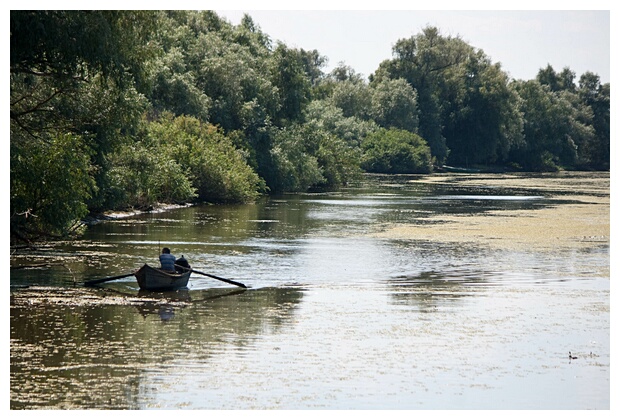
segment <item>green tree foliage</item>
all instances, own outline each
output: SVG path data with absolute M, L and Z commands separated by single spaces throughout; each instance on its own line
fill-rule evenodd
M 256 199 L 260 193 L 264 191 L 264 183 L 247 163 L 244 155 L 234 144 L 231 138 L 225 135 L 221 129 L 192 117 L 183 116 L 175 118 L 169 115 L 165 115 L 158 121 L 148 124 L 148 143 L 152 149 L 158 150 L 178 165 L 183 172 L 187 174 L 201 201 L 213 202 L 250 202 Z
M 11 11 L 11 34 L 11 73 L 55 78 L 63 81 L 84 80 L 99 74 L 121 81 L 131 74 L 131 79 L 140 81 L 142 74 L 142 61 L 151 54 L 149 45 L 145 42 L 154 28 L 154 13 L 146 11 Z
M 272 160 L 273 164 L 272 169 L 268 176 L 268 183 L 274 192 L 305 191 L 309 189 L 329 189 L 343 185 L 355 178 L 359 173 L 359 162 L 358 149 L 351 148 L 344 140 L 315 125 L 309 124 L 296 124 L 283 129 L 274 129 L 273 138 Z
M 10 200 L 11 226 L 11 238 L 25 240 L 42 235 L 64 235 L 74 231 L 77 221 L 88 213 L 86 202 L 94 191 L 96 187 L 91 173 L 90 156 L 92 152 L 79 136 L 68 134 L 59 134 L 36 142 L 16 141 L 11 142 L 10 179 L 11 196 Z M 19 133 L 11 133 L 13 140 Z
M 391 128 L 393 129 L 381 129 L 369 135 L 362 144 L 363 153 L 361 164 L 362 168 L 369 172 L 386 173 L 405 173 L 409 174 L 416 173 L 428 173 L 432 171 L 431 155 L 431 151 L 425 140 L 418 135 L 405 130 Z
M 169 49 L 153 63 L 152 90 L 149 96 L 154 109 L 160 111 L 166 110 L 172 112 L 176 115 L 192 115 L 205 120 L 209 119 L 212 103 L 212 99 L 197 85 L 195 72 L 189 71 L 185 62 L 185 53 L 180 47 L 174 46 Z
M 130 109 L 123 109 L 126 104 L 124 100 L 144 81 L 141 64 L 151 53 L 146 41 L 153 24 L 152 14 L 148 12 L 80 11 L 11 11 L 11 124 L 28 134 L 19 138 L 34 141 L 40 133 L 51 130 L 69 131 L 79 134 L 101 130 L 121 114 L 136 115 Z M 134 104 L 133 99 L 127 106 L 131 108 Z M 110 106 L 110 100 L 114 103 L 114 110 Z M 121 122 L 128 122 L 125 117 Z
M 271 71 L 272 83 L 277 89 L 279 93 L 280 101 L 282 106 L 277 115 L 276 123 L 281 126 L 300 121 L 304 107 L 310 101 L 311 87 L 311 83 L 305 72 L 307 61 L 303 52 L 288 48 L 285 44 L 279 43 L 273 54 Z
M 83 192 L 84 182 L 80 181 L 74 196 L 80 199 L 67 201 L 62 210 L 69 218 L 81 215 L 88 204 L 101 205 L 106 189 L 104 172 L 108 169 L 106 155 L 131 128 L 144 107 L 145 99 L 138 91 L 146 86 L 142 63 L 153 55 L 147 40 L 153 28 L 154 16 L 153 12 L 75 11 L 11 11 L 11 50 L 10 73 L 11 95 L 10 115 L 11 127 L 11 160 L 12 164 L 37 164 L 36 153 L 58 154 L 62 155 L 66 142 L 57 139 L 80 138 L 81 147 L 75 146 L 80 166 L 84 154 L 78 151 L 88 149 L 90 164 L 87 173 L 97 181 L 97 188 L 90 188 L 88 193 Z M 58 217 L 59 210 L 51 206 L 33 206 L 26 201 L 20 201 L 21 190 L 11 191 L 13 214 L 35 214 L 14 226 L 26 240 L 31 235 L 46 232 L 56 234 L 65 228 L 40 222 L 57 220 L 65 227 L 64 216 Z M 61 183 L 48 189 L 59 196 L 49 198 L 48 202 L 60 203 L 63 189 L 71 186 Z M 17 183 L 35 182 L 34 178 L 27 176 L 28 171 L 15 170 Z M 29 148 L 33 151 L 29 158 L 23 158 Z M 70 165 L 65 168 L 67 173 L 73 173 Z M 31 173 L 39 171 L 33 167 Z
M 304 118 L 305 124 L 310 126 L 315 130 L 324 130 L 337 138 L 344 140 L 351 149 L 358 149 L 363 139 L 370 133 L 377 130 L 379 127 L 374 121 L 370 120 L 366 121 L 354 116 L 346 117 L 341 108 L 335 105 L 330 100 L 315 100 L 306 107 Z
M 162 13 L 160 17 L 161 27 L 157 35 L 157 40 L 163 51 L 163 57 L 152 65 L 153 88 L 151 96 L 153 105 L 158 112 L 170 111 L 177 115 L 191 115 L 220 126 L 226 131 L 258 127 L 269 123 L 279 109 L 277 89 L 271 83 L 269 69 L 270 39 L 256 27 L 247 14 L 239 27 L 234 27 L 211 12 L 174 11 Z
M 450 153 L 448 163 L 455 165 L 495 164 L 506 160 L 510 150 L 523 142 L 523 120 L 518 108 L 519 96 L 510 86 L 507 74 L 501 70 L 499 64 L 492 64 L 482 51 L 471 51 L 466 60 L 459 66 L 453 68 L 450 72 L 450 83 L 446 85 L 443 118 L 444 130 L 443 130 Z
M 549 64 L 546 68 L 540 70 L 535 80 L 514 82 L 514 86 L 520 97 L 520 108 L 524 116 L 524 131 L 525 143 L 511 151 L 511 159 L 521 167 L 530 170 L 556 170 L 560 168 L 575 169 L 609 169 L 609 85 L 601 85 L 597 75 L 587 72 L 580 78 L 578 87 L 575 83 L 575 73 L 566 67 L 557 74 Z
M 383 127 L 390 128 L 397 128 L 417 133 L 418 129 L 418 118 L 417 95 L 413 88 L 403 79 L 386 79 L 377 83 L 372 90 L 371 105 L 371 113 L 372 117 L 376 123 Z
M 446 85 L 451 79 L 451 71 L 464 63 L 472 48 L 459 38 L 442 36 L 436 27 L 425 27 L 421 34 L 405 39 L 401 39 L 396 42 L 393 48 L 394 59 L 382 62 L 372 78 L 372 83 L 379 83 L 385 79 L 404 79 L 416 90 L 419 112 L 419 134 L 428 142 L 433 154 L 439 162 L 445 161 L 449 152 L 443 132 L 444 122 L 442 118 L 443 107 L 446 105 L 442 100 L 447 89 Z
M 170 157 L 160 145 L 145 141 L 122 145 L 110 158 L 113 164 L 111 170 L 107 172 L 111 207 L 118 209 L 136 208 L 141 209 L 148 209 L 159 202 L 172 203 L 185 203 L 197 196 L 187 173 L 180 164 Z
M 548 85 L 541 85 L 538 81 L 515 82 L 515 88 L 522 99 L 521 104 L 521 111 L 524 116 L 524 128 L 525 144 L 513 150 L 512 156 L 515 161 L 521 164 L 524 169 L 536 171 L 553 171 L 565 166 L 572 166 L 577 162 L 578 148 L 576 140 L 580 136 L 586 137 L 591 135 L 590 128 L 579 121 L 577 110 L 566 95 L 561 92 L 552 92 Z
M 298 191 L 304 191 L 315 185 L 323 184 L 326 180 L 323 176 L 316 156 L 319 149 L 319 137 L 298 125 L 294 125 L 281 129 L 274 129 L 272 155 L 273 167 L 268 175 L 267 182 L 275 192 Z
M 144 132 L 139 135 L 140 140 L 120 147 L 111 157 L 113 168 L 109 173 L 112 194 L 116 199 L 116 207 L 123 208 L 127 207 L 148 208 L 159 202 L 172 203 L 184 203 L 197 198 L 202 201 L 218 203 L 233 202 L 252 202 L 266 189 L 264 183 L 247 163 L 242 151 L 235 146 L 232 139 L 224 134 L 221 129 L 192 117 L 182 116 L 174 118 L 172 114 L 164 113 L 158 120 L 144 123 Z
M 373 84 L 388 79 L 404 78 L 416 91 L 419 113 L 419 133 L 430 145 L 433 155 L 439 164 L 448 160 L 454 164 L 494 163 L 506 158 L 511 147 L 517 145 L 522 141 L 521 130 L 522 123 L 517 106 L 519 97 L 510 89 L 508 77 L 497 64 L 493 65 L 483 52 L 472 47 L 458 37 L 442 36 L 437 28 L 427 27 L 420 34 L 407 39 L 401 39 L 394 46 L 394 59 L 383 62 L 373 77 Z
M 331 189 L 346 185 L 351 181 L 357 179 L 361 172 L 359 150 L 358 148 L 353 148 L 343 139 L 337 136 L 331 135 L 323 131 L 316 131 L 320 134 L 319 145 L 319 149 L 317 152 L 317 160 L 322 172 L 324 182 L 314 186 L 325 189 Z
M 371 118 L 372 96 L 372 91 L 367 83 L 362 79 L 361 75 L 357 74 L 352 68 L 343 64 L 339 64 L 327 77 L 322 80 L 323 91 L 330 92 L 326 96 L 335 106 L 341 109 L 344 117 L 356 117 L 360 119 L 367 120 Z M 317 95 L 317 100 L 321 97 Z
M 540 84 L 548 86 L 550 90 L 554 92 L 565 91 L 575 92 L 576 88 L 575 81 L 575 73 L 566 66 L 560 73 L 556 73 L 552 66 L 548 64 L 544 69 L 540 69 L 537 74 L 536 79 Z
M 589 143 L 582 147 L 584 159 L 587 163 L 586 166 L 598 170 L 610 170 L 610 83 L 601 84 L 600 79 L 597 75 L 591 72 L 586 72 L 580 78 L 577 93 L 582 104 L 590 108 L 592 112 L 592 126 L 595 134 Z
M 294 49 L 281 42 L 273 43 L 248 14 L 235 26 L 211 11 L 11 11 L 10 72 L 11 235 L 27 239 L 39 233 L 66 233 L 84 213 L 131 206 L 146 208 L 158 202 L 210 201 L 215 202 L 249 202 L 265 191 L 303 191 L 313 188 L 334 188 L 349 182 L 361 169 L 391 172 L 429 172 L 431 163 L 505 165 L 531 170 L 550 170 L 558 168 L 610 169 L 610 84 L 602 85 L 596 74 L 585 73 L 576 84 L 576 75 L 568 67 L 557 73 L 548 65 L 531 81 L 513 81 L 482 52 L 456 37 L 442 35 L 438 28 L 428 27 L 410 38 L 395 41 L 392 59 L 383 61 L 368 81 L 342 62 L 327 75 L 322 72 L 327 59 L 316 50 Z M 45 194 L 40 193 L 41 180 L 45 180 Z

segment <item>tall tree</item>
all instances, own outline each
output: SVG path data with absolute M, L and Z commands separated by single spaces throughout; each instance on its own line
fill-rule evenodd
M 505 158 L 510 147 L 521 142 L 521 121 L 516 104 L 517 95 L 511 91 L 507 74 L 502 71 L 499 64 L 493 64 L 483 51 L 475 49 L 458 37 L 442 36 L 437 28 L 427 27 L 419 35 L 398 41 L 393 48 L 394 59 L 383 62 L 373 77 L 372 86 L 386 78 L 404 78 L 416 90 L 419 113 L 419 133 L 429 143 L 433 155 L 440 164 L 450 158 L 450 163 L 494 163 Z
M 583 153 L 587 155 L 590 164 L 592 168 L 600 170 L 610 170 L 610 83 L 601 84 L 599 76 L 591 72 L 586 72 L 579 78 L 579 86 L 577 91 L 582 103 L 591 108 L 592 112 L 592 126 L 595 132 L 595 138 L 588 144 Z
M 514 82 L 514 86 L 520 97 L 521 111 L 524 116 L 524 130 L 525 144 L 512 150 L 511 157 L 525 169 L 536 171 L 547 171 L 578 164 L 578 144 L 587 142 L 587 138 L 592 135 L 592 128 L 580 121 L 579 111 L 564 92 L 553 92 L 548 85 L 542 85 L 536 81 L 532 80 L 526 82 L 520 81 Z
M 300 121 L 304 107 L 308 104 L 311 99 L 311 83 L 309 78 L 306 73 L 306 66 L 307 62 L 304 58 L 304 54 L 297 50 L 289 48 L 284 43 L 279 43 L 272 56 L 271 79 L 273 85 L 278 89 L 280 100 L 281 108 L 278 113 L 276 123 L 281 126 Z
M 413 88 L 403 79 L 387 79 L 373 85 L 373 89 L 371 89 L 371 115 L 376 123 L 385 128 L 394 128 L 403 129 L 414 133 L 418 133 L 418 110 L 417 95 Z
M 323 83 L 330 86 L 330 99 L 333 104 L 341 109 L 345 117 L 355 117 L 363 119 L 370 119 L 372 103 L 372 92 L 368 85 L 359 74 L 355 73 L 353 69 L 348 66 L 340 65 L 333 70 Z
M 371 78 L 371 83 L 376 83 L 385 78 L 397 79 L 404 78 L 418 93 L 419 121 L 419 133 L 428 143 L 433 154 L 439 162 L 444 162 L 449 152 L 445 138 L 442 132 L 444 124 L 442 120 L 443 103 L 441 97 L 448 74 L 451 70 L 463 63 L 472 48 L 458 37 L 442 36 L 438 28 L 429 26 L 423 29 L 422 33 L 407 39 L 401 39 L 397 41 L 393 48 L 394 59 L 382 62 L 379 68 Z
M 21 127 L 28 129 L 30 121 L 26 118 L 34 113 L 39 121 L 44 118 L 50 122 L 67 119 L 52 104 L 64 97 L 68 97 L 83 83 L 93 82 L 96 77 L 102 80 L 111 79 L 121 87 L 132 86 L 135 81 L 139 88 L 145 80 L 145 72 L 142 64 L 152 51 L 148 46 L 147 41 L 153 29 L 154 15 L 150 12 L 94 11 L 11 11 L 11 49 L 10 70 L 11 78 L 24 90 L 12 102 L 11 119 Z
M 482 51 L 471 51 L 466 61 L 452 70 L 443 95 L 443 109 L 444 133 L 447 145 L 451 151 L 448 161 L 452 164 L 461 165 L 502 163 L 507 157 L 509 150 L 522 142 L 522 120 L 518 107 L 518 94 L 510 87 L 507 74 L 502 71 L 499 64 L 492 64 L 490 60 Z
M 536 79 L 540 84 L 548 86 L 554 92 L 565 90 L 572 92 L 575 92 L 576 88 L 575 81 L 576 74 L 569 67 L 565 67 L 560 73 L 555 72 L 552 66 L 549 64 L 544 69 L 540 69 L 537 74 Z
M 599 76 L 591 72 L 584 73 L 579 80 L 579 87 L 575 82 L 576 74 L 566 66 L 560 73 L 556 73 L 549 64 L 545 69 L 541 69 L 538 74 L 536 80 L 543 85 L 548 86 L 551 91 L 569 101 L 573 105 L 576 121 L 580 122 L 575 127 L 571 136 L 577 147 L 577 157 L 574 163 L 576 168 L 587 169 L 609 170 L 610 136 L 610 117 L 609 84 L 601 86 Z

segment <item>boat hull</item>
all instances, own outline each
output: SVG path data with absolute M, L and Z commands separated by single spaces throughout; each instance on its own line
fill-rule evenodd
M 150 266 L 146 264 L 138 270 L 135 275 L 141 290 L 156 291 L 165 291 L 186 288 L 192 271 L 188 271 L 180 274 L 176 273 L 170 273 Z

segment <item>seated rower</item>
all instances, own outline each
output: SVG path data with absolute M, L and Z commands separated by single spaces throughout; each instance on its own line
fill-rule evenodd
M 171 254 L 169 248 L 166 247 L 162 249 L 162 253 L 159 257 L 161 266 L 161 270 L 171 272 L 176 272 L 175 265 L 176 260 L 175 256 Z

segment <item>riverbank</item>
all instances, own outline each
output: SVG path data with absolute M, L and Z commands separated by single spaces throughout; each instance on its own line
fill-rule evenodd
M 57 251 L 58 249 L 71 244 L 80 242 L 83 235 L 72 237 L 68 237 L 59 239 L 34 241 L 27 243 L 10 243 L 10 270 L 38 269 L 44 269 L 52 267 L 63 267 L 75 260 L 81 260 L 86 257 L 82 254 L 65 253 Z M 90 215 L 82 220 L 83 225 L 87 228 L 102 223 L 125 219 L 149 213 L 157 214 L 169 211 L 190 207 L 194 204 L 171 204 L 159 203 L 147 209 L 134 209 L 123 211 L 107 211 L 102 213 Z
M 100 213 L 87 216 L 82 222 L 87 225 L 94 225 L 105 221 L 122 219 L 149 213 L 160 213 L 176 209 L 184 208 L 192 206 L 192 204 L 174 204 L 158 203 L 146 209 L 132 209 L 123 211 L 115 210 L 111 210 Z

